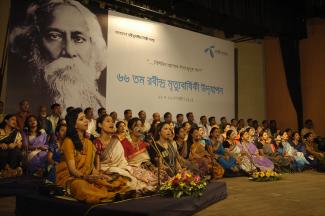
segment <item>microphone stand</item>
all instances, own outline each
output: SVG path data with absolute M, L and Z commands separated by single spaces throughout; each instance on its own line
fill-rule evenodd
M 151 139 L 153 147 L 156 152 L 158 156 L 157 164 L 158 170 L 156 171 L 158 171 L 157 175 L 158 179 L 157 187 L 157 191 L 159 191 L 161 184 L 160 186 L 161 181 L 160 168 L 161 164 L 160 163 L 161 158 L 160 155 L 161 154 L 156 144 L 154 139 L 151 134 L 148 134 L 150 139 Z
M 161 187 L 160 183 L 161 185 L 160 178 L 161 178 L 160 173 L 160 159 L 162 158 L 158 157 L 158 163 L 157 161 L 158 169 L 158 175 L 157 173 L 158 177 L 157 191 L 161 190 L 160 189 L 160 185 Z
M 163 159 L 162 155 L 157 145 L 157 144 L 152 136 L 153 135 L 149 135 L 149 136 L 152 141 L 152 146 L 156 152 L 158 157 L 157 165 L 158 167 L 158 171 L 157 175 L 158 179 L 157 190 L 159 190 L 161 185 L 161 164 L 162 166 L 161 162 Z M 172 172 L 172 169 L 168 166 L 170 165 L 166 164 L 168 169 L 169 168 Z
M 29 145 L 28 130 L 27 126 L 26 128 L 25 126 L 21 132 L 22 132 L 22 136 L 23 138 L 25 133 L 26 142 L 26 146 L 25 149 L 23 145 L 22 144 L 22 148 L 24 148 L 25 154 L 23 159 L 24 163 L 23 165 L 25 169 L 26 173 L 24 174 L 28 177 L 30 173 L 29 174 L 28 163 Z

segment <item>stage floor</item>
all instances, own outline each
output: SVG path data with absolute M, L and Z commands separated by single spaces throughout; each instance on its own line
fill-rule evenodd
M 287 216 L 291 215 L 298 216 L 325 216 L 325 174 L 310 170 L 299 173 L 284 174 L 282 180 L 274 182 L 253 182 L 249 181 L 244 177 L 223 179 L 227 184 L 228 198 L 199 212 L 194 216 L 234 216 L 238 215 L 243 216 Z
M 30 215 L 34 216 L 43 215 L 49 216 L 68 215 L 85 215 L 100 216 L 104 215 L 125 216 L 133 215 L 142 216 L 182 216 L 191 215 L 227 197 L 227 192 L 226 183 L 222 181 L 219 181 L 208 184 L 207 189 L 203 194 L 203 196 L 198 198 L 188 197 L 183 197 L 179 199 L 162 197 L 158 195 L 143 198 L 135 199 L 113 203 L 106 203 L 92 206 L 76 201 L 71 201 L 39 195 L 40 194 L 18 194 L 16 200 L 16 215 L 21 216 Z
M 276 182 L 270 182 L 262 183 L 249 181 L 244 177 L 221 179 L 227 183 L 227 188 L 228 194 L 227 198 L 208 207 L 195 214 L 195 216 L 231 216 L 235 215 L 250 216 L 266 216 L 270 215 L 275 216 L 285 216 L 289 215 L 302 216 L 317 216 L 324 215 L 325 209 L 325 173 L 320 173 L 313 171 L 306 171 L 302 173 L 290 174 L 283 174 L 283 180 Z M 13 196 L 9 197 L 0 197 L 0 216 L 14 216 L 16 198 Z

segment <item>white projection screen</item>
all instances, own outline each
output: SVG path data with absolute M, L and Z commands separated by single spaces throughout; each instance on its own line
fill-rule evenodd
M 107 42 L 108 50 L 106 99 L 108 111 L 116 111 L 121 119 L 125 109 L 132 109 L 134 117 L 139 110 L 146 111 L 148 117 L 154 112 L 164 113 L 170 111 L 174 116 L 179 113 L 193 112 L 197 121 L 200 115 L 233 118 L 235 109 L 234 50 L 234 44 L 228 41 L 152 21 L 123 14 L 113 11 L 108 11 L 108 27 Z

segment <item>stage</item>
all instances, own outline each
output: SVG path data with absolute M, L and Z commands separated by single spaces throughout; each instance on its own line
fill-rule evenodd
M 208 184 L 207 188 L 202 197 L 197 198 L 189 197 L 183 197 L 179 199 L 169 198 L 162 197 L 158 195 L 112 203 L 105 203 L 97 205 L 89 205 L 80 202 L 45 196 L 38 193 L 37 185 L 41 183 L 40 179 L 24 177 L 20 179 L 13 179 L 5 181 L 2 179 L 0 182 L 0 195 L 3 196 L 16 195 L 16 216 L 32 215 L 35 216 L 41 215 L 54 216 L 70 214 L 71 215 L 91 215 L 95 216 L 106 215 L 122 216 L 120 215 L 157 216 L 168 215 L 177 216 L 192 215 L 201 210 L 227 197 L 227 190 L 226 183 L 221 181 L 215 182 Z
M 39 186 L 42 182 L 42 179 L 37 177 L 33 177 L 21 176 L 23 177 L 9 178 L 4 178 L 0 179 L 0 197 L 3 196 L 15 196 L 21 194 L 27 194 L 34 193 L 38 190 Z

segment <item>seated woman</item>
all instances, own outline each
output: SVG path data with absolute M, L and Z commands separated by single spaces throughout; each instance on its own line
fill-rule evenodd
M 314 134 L 311 132 L 307 132 L 304 137 L 307 154 L 307 159 L 310 161 L 314 168 L 316 168 L 318 171 L 325 172 L 325 152 L 320 152 L 314 142 Z
M 129 178 L 131 180 L 127 184 L 132 190 L 136 190 L 138 192 L 142 192 L 146 190 L 153 191 L 156 189 L 153 185 L 156 185 L 155 180 L 153 176 L 146 180 L 141 177 L 137 178 L 134 174 L 134 168 L 128 164 L 124 151 L 123 147 L 121 143 L 114 134 L 115 130 L 113 120 L 110 115 L 103 115 L 97 119 L 97 126 L 96 130 L 100 135 L 94 142 L 97 150 L 96 157 L 96 167 L 105 174 L 109 175 L 112 173 L 117 173 L 121 175 Z M 149 177 L 149 173 L 146 173 L 148 178 Z
M 265 156 L 273 162 L 274 166 L 274 170 L 277 172 L 290 172 L 291 160 L 285 157 L 276 150 L 279 150 L 277 149 L 282 147 L 281 141 L 281 137 L 282 136 L 278 135 L 275 140 L 275 144 L 272 143 L 272 140 L 270 136 L 269 138 L 269 132 L 267 131 L 263 131 L 263 136 L 262 134 L 264 141 L 260 143 L 263 145 L 262 148 L 262 153 L 260 152 L 261 154 Z M 264 137 L 268 136 L 267 137 L 267 138 Z
M 257 149 L 259 150 L 259 154 L 263 156 L 268 156 L 264 153 L 267 152 L 275 152 L 275 146 L 271 143 L 271 139 L 269 139 L 269 134 L 267 130 L 262 130 L 259 134 L 258 142 L 256 144 Z
M 107 200 L 111 200 L 119 193 L 124 193 L 129 189 L 126 185 L 129 179 L 119 176 L 108 176 L 100 174 L 94 165 L 95 155 L 95 149 L 90 140 L 86 138 L 86 131 L 88 128 L 88 122 L 81 108 L 77 108 L 70 111 L 67 116 L 67 137 L 64 139 L 62 147 L 65 159 L 56 166 L 56 183 L 65 188 L 68 194 L 78 200 L 88 203 L 96 203 Z
M 46 165 L 47 158 L 48 142 L 48 138 L 46 133 L 44 129 L 41 129 L 41 126 L 37 120 L 37 116 L 31 115 L 25 120 L 25 129 L 22 134 L 23 142 L 24 147 L 26 148 L 28 153 L 27 158 L 28 159 L 27 164 L 27 169 L 29 173 L 39 177 L 43 176 L 43 172 Z
M 225 172 L 224 175 L 225 177 L 232 176 L 233 176 L 233 174 L 238 172 L 238 167 L 236 159 L 228 154 L 226 154 L 225 150 L 222 143 L 223 138 L 220 139 L 220 129 L 216 127 L 212 127 L 211 131 L 210 132 L 210 141 L 207 147 L 208 152 L 216 158 L 220 165 L 224 168 Z
M 239 145 L 239 147 L 242 153 L 246 155 L 250 160 L 253 166 L 257 167 L 259 170 L 264 171 L 272 170 L 274 169 L 274 165 L 273 162 L 266 157 L 260 154 L 258 149 L 257 148 L 253 143 L 249 142 L 250 136 L 250 128 L 247 128 L 245 131 L 241 132 L 240 137 L 241 137 L 241 141 Z
M 127 130 L 126 125 L 124 121 L 118 121 L 116 124 L 116 135 L 119 140 L 120 141 L 124 140 L 127 136 Z
M 196 163 L 198 166 L 201 172 L 201 176 L 211 175 L 212 179 L 219 179 L 223 177 L 224 171 L 223 167 L 218 163 L 214 155 L 208 154 L 210 153 L 205 150 L 205 144 L 204 146 L 201 142 L 201 136 L 198 128 L 192 128 L 189 134 L 190 150 L 189 160 Z
M 303 152 L 306 157 L 305 153 L 306 154 L 307 153 L 306 150 L 306 146 L 301 142 L 300 135 L 298 131 L 294 131 L 292 134 L 292 137 L 290 143 L 297 151 L 302 152 Z
M 183 169 L 189 170 L 191 172 L 195 175 L 200 175 L 200 170 L 197 164 L 187 159 L 189 158 L 183 158 L 185 157 L 181 156 L 178 149 L 179 147 L 176 141 L 176 136 L 174 125 L 170 123 L 171 131 L 171 135 L 168 139 L 169 141 L 172 145 L 173 146 L 177 148 L 177 156 L 176 156 L 180 165 L 182 168 Z M 189 149 L 187 145 L 189 144 L 184 140 L 184 146 L 183 146 L 185 150 Z M 186 134 L 184 129 L 184 132 L 183 136 L 185 137 Z M 176 128 L 178 131 L 179 132 L 178 128 Z M 188 154 L 189 156 L 189 151 Z
M 185 128 L 181 127 L 177 127 L 179 128 L 175 128 L 175 137 L 174 139 L 176 143 L 178 152 L 180 156 L 184 158 L 185 159 L 187 159 L 189 154 L 189 151 L 186 140 L 187 134 Z
M 289 140 L 289 136 L 288 135 L 286 131 L 280 133 L 280 134 L 282 138 L 282 144 L 283 148 L 282 152 L 283 156 L 287 156 L 292 158 L 293 159 L 294 159 L 293 167 L 292 168 L 297 171 L 301 171 L 305 168 L 310 164 L 306 159 L 303 153 L 301 152 L 299 152 L 291 146 L 288 140 Z
M 242 142 L 241 138 L 239 143 L 236 143 L 237 136 L 236 132 L 232 130 L 228 130 L 226 134 L 226 139 L 223 143 L 223 147 L 225 150 L 225 155 L 228 155 L 236 159 L 237 163 L 238 164 L 240 169 L 235 169 L 238 167 L 236 167 L 232 170 L 235 175 L 240 175 L 245 174 L 239 171 L 243 171 L 248 174 L 249 174 L 255 171 L 257 169 L 256 168 L 249 156 L 245 151 L 242 151 L 242 145 L 241 141 Z
M 124 153 L 129 165 L 132 166 L 132 173 L 136 178 L 141 180 L 152 186 L 157 186 L 157 177 L 152 173 L 157 171 L 156 167 L 151 163 L 149 155 L 147 149 L 149 147 L 148 144 L 143 141 L 142 137 L 142 121 L 138 118 L 133 118 L 128 121 L 128 127 L 130 135 L 130 139 L 125 138 L 125 139 L 121 141 L 122 145 L 124 149 Z
M 202 127 L 198 127 L 199 133 L 201 137 L 201 140 L 200 141 L 202 145 L 206 146 L 206 144 L 209 144 L 209 139 L 206 137 L 204 137 L 205 131 L 206 130 Z
M 248 131 L 249 138 L 248 142 L 253 144 L 256 145 L 257 145 L 258 141 L 259 141 L 259 137 L 254 127 L 250 127 L 245 129 Z
M 302 152 L 304 155 L 304 156 L 309 163 L 310 168 L 311 167 L 315 167 L 317 166 L 316 163 L 317 163 L 316 160 L 311 160 L 308 153 L 306 149 L 306 143 L 301 141 L 299 132 L 297 131 L 293 131 L 291 136 L 292 136 L 289 142 L 294 149 L 298 152 Z
M 8 114 L 10 115 L 6 115 L 0 125 L 0 177 L 13 177 L 22 175 L 23 170 L 21 169 L 22 163 L 22 138 L 20 132 L 16 129 L 17 125 L 17 120 L 15 115 Z
M 47 158 L 47 164 L 48 164 L 45 171 L 47 174 L 46 176 L 48 180 L 54 183 L 55 183 L 56 178 L 55 173 L 56 175 L 56 170 L 55 168 L 57 164 L 61 162 L 61 159 L 63 159 L 63 155 L 62 146 L 64 140 L 66 136 L 67 128 L 67 124 L 63 123 L 59 123 L 56 128 L 54 133 L 51 137 L 49 142 L 49 146 Z
M 171 177 L 175 176 L 182 168 L 179 161 L 178 162 L 178 157 L 177 146 L 172 144 L 170 140 L 172 136 L 172 132 L 170 127 L 170 123 L 162 122 L 157 125 L 157 128 L 155 134 L 155 142 L 153 142 L 152 146 L 151 144 L 148 150 L 151 160 L 151 162 L 157 166 L 163 173 L 167 173 L 168 176 Z M 169 179 L 167 178 L 162 178 L 162 182 L 163 182 Z M 161 172 L 159 171 L 159 176 Z
M 187 141 L 189 133 L 192 127 L 190 123 L 187 121 L 188 122 L 184 122 L 182 125 L 182 128 L 184 128 L 186 134 L 185 139 L 185 141 Z
M 227 135 L 226 135 L 229 130 L 231 129 L 231 125 L 228 123 L 227 123 L 224 128 L 223 131 L 223 133 L 221 134 L 223 138 L 223 142 L 224 141 L 227 139 Z

